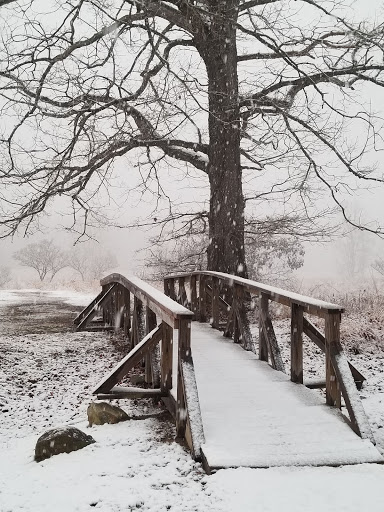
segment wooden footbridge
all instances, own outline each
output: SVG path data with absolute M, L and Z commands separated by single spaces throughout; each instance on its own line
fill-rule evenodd
M 163 401 L 175 419 L 177 438 L 185 440 L 194 458 L 202 461 L 207 472 L 226 467 L 263 467 L 295 465 L 337 465 L 384 461 L 374 445 L 374 439 L 358 393 L 364 378 L 347 360 L 340 343 L 340 320 L 343 309 L 339 306 L 230 275 L 206 271 L 169 276 L 164 280 L 164 294 L 138 278 L 112 274 L 101 281 L 102 291 L 75 319 L 77 330 L 122 329 L 128 340 L 127 355 L 97 386 L 94 392 L 101 399 L 141 398 L 152 397 Z M 275 302 L 291 308 L 291 346 L 290 369 L 286 372 L 270 315 L 270 302 Z M 322 382 L 306 382 L 303 375 L 303 336 L 324 351 L 325 377 Z M 259 337 L 256 345 L 249 330 L 250 301 L 258 300 Z M 129 372 L 142 365 L 145 376 L 146 387 L 134 387 L 129 384 Z M 324 335 L 307 317 L 312 315 L 323 319 Z M 325 400 L 320 393 L 309 388 L 325 388 Z

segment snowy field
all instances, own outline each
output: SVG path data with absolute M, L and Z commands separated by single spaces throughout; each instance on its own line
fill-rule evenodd
M 259 512 L 359 512 L 363 509 L 372 512 L 384 511 L 384 465 L 364 465 L 335 468 L 278 468 L 263 470 L 240 469 L 222 470 L 208 477 L 182 447 L 172 441 L 174 433 L 173 426 L 160 408 L 144 401 L 119 402 L 132 419 L 122 424 L 87 427 L 86 408 L 93 399 L 91 389 L 121 357 L 108 334 L 71 332 L 71 323 L 81 304 L 85 304 L 93 297 L 66 292 L 43 292 L 31 290 L 0 292 L 0 512 L 63 512 L 101 510 L 107 512 L 134 511 Z M 355 356 L 352 361 L 369 379 L 361 393 L 380 449 L 384 454 L 383 422 L 384 418 L 384 388 L 382 368 L 383 355 L 367 352 Z M 80 451 L 59 455 L 40 463 L 33 462 L 35 441 L 48 427 L 74 425 L 96 438 L 96 443 Z M 314 350 L 311 355 L 312 367 L 318 367 L 319 354 Z M 288 333 L 286 325 L 280 324 L 279 331 L 283 336 Z

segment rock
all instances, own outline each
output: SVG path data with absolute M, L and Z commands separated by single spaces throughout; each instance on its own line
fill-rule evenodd
M 92 437 L 84 433 L 80 430 L 74 427 L 64 427 L 52 429 L 44 433 L 37 441 L 35 449 L 35 460 L 39 462 L 52 456 L 62 453 L 69 453 L 80 449 L 96 442 Z
M 145 376 L 141 374 L 134 374 L 130 376 L 130 380 L 131 384 L 135 386 L 135 385 L 142 384 L 145 382 Z
M 89 426 L 96 425 L 101 425 L 107 423 L 111 424 L 115 424 L 119 422 L 128 420 L 130 418 L 125 411 L 120 408 L 116 406 L 111 405 L 106 402 L 93 402 L 88 407 L 87 411 Z

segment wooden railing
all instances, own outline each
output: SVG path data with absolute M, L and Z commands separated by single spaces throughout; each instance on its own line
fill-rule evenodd
M 291 326 L 291 343 L 290 378 L 292 382 L 303 384 L 303 333 L 325 353 L 325 382 L 312 387 L 325 387 L 327 404 L 341 408 L 343 397 L 349 416 L 349 422 L 353 430 L 363 438 L 367 438 L 374 442 L 373 436 L 360 399 L 357 389 L 365 379 L 356 368 L 347 361 L 340 342 L 340 322 L 343 308 L 337 305 L 227 274 L 207 271 L 166 276 L 164 283 L 165 294 L 191 309 L 198 321 L 205 322 L 210 318 L 212 326 L 223 330 L 224 336 L 233 338 L 235 343 L 241 344 L 244 349 L 257 351 L 251 335 L 247 313 L 252 295 L 258 297 L 258 321 L 259 325 L 258 346 L 259 359 L 269 362 L 274 369 L 286 372 L 270 314 L 270 302 L 276 302 L 290 308 Z M 324 334 L 303 315 L 311 315 L 323 318 L 325 326 Z
M 143 281 L 135 277 L 125 277 L 119 274 L 112 274 L 101 280 L 102 291 L 91 304 L 81 312 L 75 320 L 75 324 L 78 330 L 111 328 L 123 331 L 129 340 L 129 352 L 97 386 L 93 392 L 101 399 L 126 398 L 161 398 L 175 416 L 177 437 L 185 439 L 195 459 L 200 459 L 200 446 L 204 441 L 204 437 L 191 349 L 191 322 L 193 313 L 173 300 Z M 116 385 L 136 366 L 141 363 L 145 366 L 145 380 L 150 389 Z M 179 347 L 176 353 L 177 365 L 173 364 L 174 351 L 173 346 L 174 340 Z M 173 392 L 174 383 L 176 387 L 176 397 Z M 174 336 L 174 331 L 178 331 L 178 337 Z M 174 368 L 178 369 L 174 376 Z

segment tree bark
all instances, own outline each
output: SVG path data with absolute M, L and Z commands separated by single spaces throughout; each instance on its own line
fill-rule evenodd
M 215 17 L 208 32 L 203 39 L 204 44 L 198 49 L 205 63 L 208 77 L 209 113 L 209 164 L 207 169 L 210 184 L 209 234 L 210 241 L 207 253 L 208 269 L 242 276 L 246 276 L 244 240 L 244 214 L 245 204 L 242 186 L 242 173 L 240 159 L 240 131 L 237 64 L 236 27 L 237 10 L 235 6 L 236 2 L 225 2 L 226 13 Z M 228 12 L 233 12 L 232 19 L 228 21 Z

